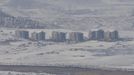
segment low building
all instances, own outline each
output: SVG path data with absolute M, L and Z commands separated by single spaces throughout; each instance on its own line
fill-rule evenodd
M 69 33 L 69 41 L 80 42 L 84 41 L 84 37 L 83 33 L 79 32 L 73 32 Z
M 118 31 L 114 30 L 109 31 L 105 32 L 105 41 L 117 41 L 119 39 L 119 35 Z
M 16 30 L 15 33 L 15 35 L 19 38 L 25 39 L 29 39 L 29 32 L 24 30 Z
M 52 41 L 59 42 L 65 42 L 66 40 L 66 33 L 62 32 L 58 32 L 54 31 L 53 33 L 52 31 Z
M 38 33 L 34 32 L 31 34 L 31 39 L 35 41 L 44 41 L 45 39 L 45 31 L 44 33 L 43 31 Z

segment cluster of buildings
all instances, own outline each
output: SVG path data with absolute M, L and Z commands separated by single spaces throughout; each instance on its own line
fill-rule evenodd
M 69 34 L 69 39 L 67 40 L 74 42 L 80 42 L 84 41 L 84 34 L 80 32 L 72 32 L 70 33 Z
M 52 31 L 52 36 L 51 40 L 57 42 L 65 42 L 66 40 L 66 33 L 62 32 L 58 32 L 54 31 L 53 33 Z
M 17 38 L 29 39 L 29 32 L 27 31 L 23 31 L 17 30 L 16 29 L 15 34 Z
M 42 31 L 38 33 L 34 32 L 31 34 L 31 39 L 35 41 L 37 41 L 44 40 L 45 42 L 45 32 Z
M 54 31 L 51 33 L 51 37 L 50 40 L 56 42 L 67 42 L 65 41 L 74 42 L 82 42 L 86 40 L 85 38 L 84 33 L 80 32 L 67 32 L 69 33 L 62 32 Z M 105 31 L 101 29 L 99 30 L 91 30 L 89 33 L 88 37 L 86 37 L 87 38 L 89 39 L 87 40 L 91 40 L 104 41 L 118 41 L 119 39 L 119 35 L 118 31 L 114 30 L 110 31 Z M 34 32 L 30 34 L 29 31 L 21 30 L 17 30 L 16 32 L 15 30 L 15 34 L 18 38 L 29 39 L 30 39 L 34 41 L 45 41 L 46 39 L 46 33 L 42 31 L 40 32 Z M 30 36 L 31 34 L 31 38 Z M 68 34 L 68 38 L 67 36 Z
M 119 32 L 115 30 L 111 30 L 105 31 L 101 29 L 99 30 L 91 30 L 89 33 L 89 39 L 93 40 L 104 41 L 115 41 L 119 40 Z

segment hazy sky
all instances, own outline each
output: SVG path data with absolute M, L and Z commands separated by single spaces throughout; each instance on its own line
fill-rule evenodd
M 86 3 L 95 4 L 108 3 L 120 3 L 118 4 L 124 3 L 122 4 L 128 3 L 132 4 L 133 3 L 134 5 L 134 0 L 31 0 L 29 1 L 38 1 L 47 2 L 45 1 L 50 2 L 66 2 L 79 3 Z M 2 1 L 2 3 L 10 0 L 0 0 L 0 4 Z M 26 0 L 21 0 L 21 1 L 25 1 Z M 15 0 L 11 0 L 9 1 L 13 1 Z M 28 2 L 29 0 L 27 0 Z M 18 0 L 18 1 L 19 1 L 20 0 Z
M 105 8 L 106 5 L 110 5 L 111 6 L 116 4 L 116 5 L 120 4 L 118 5 L 133 5 L 134 4 L 134 0 L 0 0 L 0 4 L 2 4 L 11 5 L 16 7 L 16 5 L 19 7 L 24 7 L 32 5 L 31 7 L 40 6 L 44 7 L 45 6 L 48 4 L 59 6 L 65 8 L 65 7 L 70 8 L 76 8 L 89 7 L 94 6 L 92 7 L 96 6 L 94 7 L 99 6 L 104 6 Z
M 104 2 L 110 4 L 134 4 L 134 0 L 101 0 Z
M 0 5 L 2 5 L 10 0 L 0 0 Z

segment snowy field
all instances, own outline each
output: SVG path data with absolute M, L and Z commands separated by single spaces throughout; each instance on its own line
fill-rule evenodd
M 4 32 L 0 32 L 0 40 L 1 38 L 0 45 L 0 64 L 3 65 L 7 65 L 5 64 L 12 65 L 27 65 L 46 66 L 73 66 L 82 67 L 86 67 L 109 68 L 120 68 L 134 70 L 134 40 L 128 41 L 107 42 L 99 41 L 88 41 L 75 44 L 61 43 L 43 42 L 24 41 L 6 42 L 6 43 L 4 42 L 6 39 L 10 40 L 14 38 L 14 31 L 13 29 L 9 29 L 7 30 L 1 30 Z M 124 38 L 130 38 L 134 38 L 133 36 L 134 32 L 132 31 L 121 31 L 120 36 Z M 42 30 L 50 33 L 51 30 Z M 61 30 L 67 32 L 69 32 L 66 30 Z M 36 30 L 29 30 L 32 31 L 38 31 Z M 131 33 L 131 34 L 127 34 L 127 33 Z M 50 35 L 49 33 L 48 37 Z
M 0 71 L 0 75 L 53 75 L 55 74 L 42 73 L 34 73 L 30 72 L 28 73 L 20 72 L 16 72 L 4 71 Z

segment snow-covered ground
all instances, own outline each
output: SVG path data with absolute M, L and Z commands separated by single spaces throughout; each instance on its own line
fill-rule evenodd
M 56 43 L 46 42 L 42 43 L 29 41 L 23 41 L 9 42 L 9 43 L 4 45 L 0 45 L 0 64 L 20 65 L 29 65 L 48 66 L 70 66 L 89 67 L 108 68 L 122 68 L 133 69 L 134 71 L 134 40 L 130 41 L 122 41 L 112 42 L 94 41 L 88 41 L 75 44 L 61 43 Z M 121 37 L 125 38 L 129 37 L 130 38 L 132 34 L 132 38 L 134 32 L 131 31 L 131 34 L 126 34 L 129 32 L 122 31 L 120 34 Z M 11 35 L 11 31 L 14 31 L 12 30 L 6 30 L 2 32 L 6 32 L 8 35 L 10 31 L 10 38 L 14 37 Z M 38 31 L 36 30 L 29 30 L 32 31 Z M 2 33 L 0 37 L 4 35 Z M 67 30 L 62 30 L 65 31 Z
M 30 73 L 18 72 L 14 72 L 4 71 L 0 71 L 0 75 L 53 75 L 55 74 L 42 73 L 36 73 L 28 72 Z

